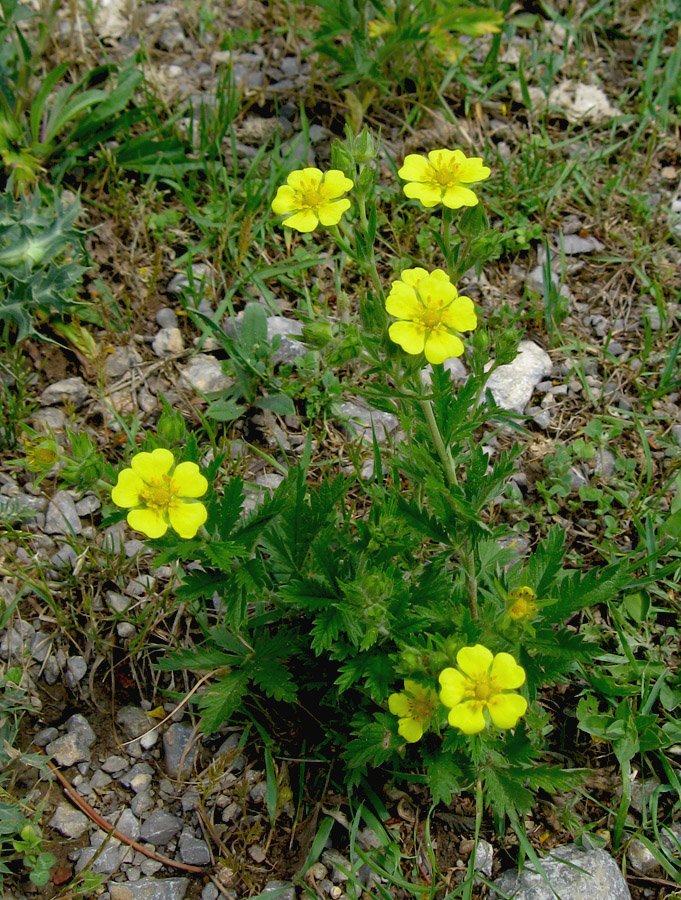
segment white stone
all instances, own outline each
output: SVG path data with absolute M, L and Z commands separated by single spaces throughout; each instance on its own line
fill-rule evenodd
M 512 362 L 493 371 L 489 377 L 486 386 L 491 392 L 497 405 L 503 409 L 523 413 L 532 396 L 535 386 L 542 380 L 550 375 L 553 365 L 550 357 L 544 350 L 532 341 L 523 341 L 519 343 L 518 354 Z
M 205 393 L 225 391 L 234 383 L 225 374 L 219 361 L 213 356 L 209 354 L 202 354 L 195 357 L 180 375 L 180 382 L 183 387 Z
M 556 109 L 560 109 L 569 121 L 575 123 L 586 121 L 596 124 L 604 122 L 621 115 L 621 111 L 611 103 L 606 94 L 597 86 L 577 82 L 569 79 L 565 79 L 551 90 L 549 97 L 549 107 Z

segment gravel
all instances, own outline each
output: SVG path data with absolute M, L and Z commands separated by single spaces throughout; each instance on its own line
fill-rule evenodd
M 197 751 L 196 737 L 192 726 L 174 722 L 166 731 L 163 736 L 163 746 L 165 757 L 166 772 L 171 778 L 186 777 L 192 773 Z
M 150 815 L 143 823 L 140 832 L 140 840 L 149 842 L 157 847 L 166 845 L 181 829 L 183 825 L 182 820 L 164 810 L 157 810 Z

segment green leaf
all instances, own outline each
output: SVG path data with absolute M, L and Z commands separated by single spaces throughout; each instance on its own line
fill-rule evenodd
M 245 308 L 243 313 L 240 332 L 240 342 L 245 350 L 252 356 L 256 346 L 262 346 L 267 343 L 267 316 L 263 306 L 259 303 L 249 303 Z
M 278 393 L 259 398 L 255 401 L 254 405 L 262 409 L 268 410 L 282 416 L 295 414 L 295 406 L 292 399 L 287 395 L 282 393 Z
M 220 678 L 215 684 L 199 697 L 197 704 L 201 713 L 203 730 L 207 734 L 214 734 L 223 723 L 227 721 L 239 706 L 247 690 L 249 678 L 244 670 L 238 669 Z

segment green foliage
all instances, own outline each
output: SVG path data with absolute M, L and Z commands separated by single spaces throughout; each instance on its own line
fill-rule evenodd
M 7 192 L 0 199 L 0 318 L 6 338 L 12 333 L 20 340 L 37 333 L 33 322 L 76 315 L 87 317 L 91 312 L 90 308 L 77 298 L 75 290 L 81 279 L 84 254 L 81 246 L 82 235 L 74 225 L 81 208 L 78 198 L 64 209 L 56 191 L 45 197 L 37 190 L 30 198 L 24 197 L 18 202 Z

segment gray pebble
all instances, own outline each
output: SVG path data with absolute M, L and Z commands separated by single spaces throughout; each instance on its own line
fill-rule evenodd
M 130 805 L 131 810 L 135 815 L 136 817 L 140 818 L 154 807 L 155 803 L 149 792 L 142 791 L 131 798 Z
M 159 327 L 163 329 L 169 329 L 176 328 L 178 324 L 177 315 L 173 309 L 167 307 L 163 307 L 156 311 L 155 320 Z
M 43 663 L 52 650 L 53 637 L 41 631 L 36 631 L 32 639 L 30 647 L 31 657 L 38 662 Z
M 531 399 L 535 386 L 551 374 L 553 366 L 551 359 L 545 351 L 532 341 L 521 341 L 518 348 L 518 354 L 512 362 L 493 371 L 489 377 L 486 386 L 491 392 L 497 405 L 503 409 L 523 413 Z
M 99 792 L 111 785 L 112 781 L 111 777 L 101 770 L 97 770 L 91 777 L 90 782 L 92 789 Z
M 119 857 L 118 846 L 110 844 L 101 850 L 95 847 L 88 847 L 83 849 L 80 853 L 75 868 L 76 873 L 79 873 L 88 866 L 96 855 L 99 854 L 89 867 L 89 871 L 93 874 L 112 874 L 119 867 Z
M 113 352 L 104 363 L 104 371 L 107 376 L 112 379 L 119 378 L 140 365 L 143 361 L 141 356 L 133 344 L 116 347 Z
M 180 837 L 179 844 L 180 859 L 186 864 L 202 866 L 210 864 L 210 853 L 209 848 L 205 841 L 189 835 L 184 834 Z
M 124 522 L 119 522 L 107 527 L 104 532 L 103 549 L 107 552 L 114 554 L 119 553 L 122 547 L 123 541 L 123 537 L 126 527 Z
M 120 614 L 124 613 L 130 605 L 132 599 L 114 591 L 107 591 L 105 595 L 106 601 L 113 612 Z
M 66 728 L 68 733 L 77 734 L 86 745 L 90 748 L 96 741 L 96 737 L 95 733 L 84 716 L 80 714 L 74 714 L 66 721 Z
M 69 733 L 58 738 L 46 745 L 46 752 L 55 759 L 56 763 L 61 766 L 68 767 L 81 762 L 89 762 L 90 758 L 90 751 L 88 746 L 84 741 L 81 735 L 77 733 Z
M 157 334 L 152 342 L 152 349 L 157 356 L 162 358 L 180 353 L 184 350 L 184 344 L 181 332 L 177 327 L 172 328 L 162 328 Z
M 640 874 L 645 875 L 654 869 L 658 866 L 658 862 L 655 856 L 642 841 L 634 837 L 630 842 L 627 851 L 627 857 L 634 870 Z
M 221 364 L 214 356 L 207 354 L 200 354 L 193 359 L 187 367 L 183 369 L 180 375 L 180 384 L 186 388 L 195 390 L 201 393 L 209 393 L 225 391 L 233 384 L 233 380 L 227 377 L 224 372 Z
M 183 900 L 188 889 L 190 881 L 187 877 L 160 878 L 159 879 L 149 878 L 140 879 L 133 882 L 123 883 L 110 882 L 108 886 L 112 900 Z M 158 863 L 151 866 L 146 863 L 154 864 L 154 860 L 148 860 L 141 867 L 141 871 L 152 869 L 152 875 L 161 867 Z
M 60 735 L 57 729 L 53 727 L 47 727 L 37 732 L 32 741 L 39 747 L 44 747 L 56 739 Z
M 179 818 L 169 813 L 165 810 L 157 810 L 150 815 L 144 822 L 140 830 L 140 836 L 141 840 L 150 842 L 155 846 L 165 846 L 180 830 L 183 823 Z
M 604 245 L 593 236 L 583 238 L 576 234 L 572 233 L 563 235 L 563 249 L 566 255 L 572 255 L 588 253 L 604 249 Z
M 295 887 L 287 882 L 276 880 L 271 880 L 265 884 L 260 895 L 263 900 L 276 892 L 277 900 L 296 900 Z
M 117 755 L 113 755 L 106 758 L 101 766 L 103 771 L 109 774 L 117 774 L 128 768 L 129 764 L 128 759 Z
M 152 782 L 153 768 L 147 763 L 137 763 L 127 772 L 119 778 L 120 783 L 125 787 L 133 791 L 137 794 L 144 792 Z
M 49 534 L 77 535 L 81 533 L 81 523 L 72 496 L 66 491 L 58 491 L 48 506 L 45 521 L 44 530 Z
M 554 900 L 556 893 L 564 900 L 632 900 L 626 881 L 615 860 L 602 850 L 585 851 L 573 844 L 553 849 L 550 857 L 544 857 L 541 861 L 549 882 L 527 862 L 520 875 L 515 871 L 507 871 L 493 882 L 502 895 L 512 896 L 517 900 Z M 492 889 L 490 900 L 498 900 L 500 895 Z
M 607 346 L 607 351 L 614 356 L 617 357 L 621 356 L 625 351 L 625 349 L 619 341 L 615 340 L 611 340 Z
M 345 429 L 352 435 L 357 435 L 367 442 L 371 442 L 375 433 L 377 441 L 383 442 L 399 427 L 399 420 L 396 415 L 371 408 L 367 405 L 359 401 L 345 401 L 339 405 L 339 414 L 348 421 Z
M 57 830 L 66 837 L 72 839 L 76 839 L 82 836 L 88 829 L 90 820 L 86 815 L 68 803 L 60 802 L 52 818 L 49 823 L 49 826 Z
M 101 503 L 98 497 L 92 493 L 87 493 L 80 500 L 75 503 L 76 512 L 80 516 L 86 516 L 94 513 L 101 509 Z
M 163 743 L 166 771 L 171 778 L 190 775 L 193 770 L 197 749 L 197 737 L 192 726 L 179 723 L 171 724 L 163 736 Z
M 125 588 L 126 593 L 134 597 L 143 597 L 154 591 L 156 584 L 156 580 L 153 576 L 146 574 L 142 574 L 131 580 Z
M 75 408 L 79 408 L 84 403 L 88 396 L 89 390 L 87 386 L 80 377 L 74 377 L 55 382 L 47 387 L 43 392 L 39 400 L 43 406 L 51 406 L 60 403 L 69 403 Z
M 218 900 L 219 893 L 218 890 L 212 882 L 207 883 L 202 890 L 201 900 Z
M 67 681 L 71 687 L 80 682 L 87 672 L 87 665 L 85 659 L 81 656 L 72 656 L 67 659 L 67 671 L 66 675 Z

